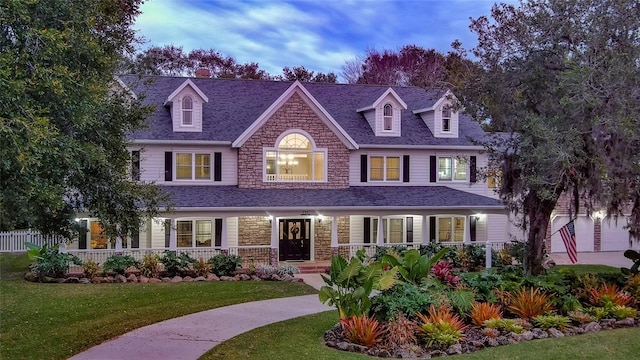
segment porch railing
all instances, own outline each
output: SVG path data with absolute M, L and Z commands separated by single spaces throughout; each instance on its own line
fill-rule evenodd
M 47 236 L 43 235 L 38 232 L 29 229 L 25 230 L 16 230 L 9 232 L 0 232 L 0 252 L 21 252 L 27 250 L 23 243 L 30 242 L 42 246 L 45 244 L 52 245 L 58 244 L 64 241 L 63 237 L 53 236 Z

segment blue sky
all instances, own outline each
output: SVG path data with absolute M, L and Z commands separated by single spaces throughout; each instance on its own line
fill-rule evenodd
M 484 0 L 333 0 L 315 1 L 307 0 L 285 1 L 260 0 L 254 1 L 214 0 L 148 0 L 143 6 L 135 27 L 148 42 L 143 47 L 170 45 L 182 46 L 186 52 L 196 48 L 214 49 L 225 55 L 232 56 L 240 63 L 258 62 L 261 68 L 273 75 L 281 74 L 282 68 L 302 65 L 311 70 L 340 73 L 342 65 L 348 60 L 364 53 L 368 48 L 397 50 L 404 45 L 415 44 L 428 49 L 433 48 L 443 53 L 449 52 L 452 40 L 460 39 L 466 48 L 473 47 L 478 40 L 469 30 L 470 19 L 489 14 L 494 1 Z

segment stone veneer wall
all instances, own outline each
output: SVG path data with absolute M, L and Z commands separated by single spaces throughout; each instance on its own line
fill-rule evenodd
M 318 261 L 327 260 L 331 259 L 331 243 L 332 217 L 325 217 L 321 222 L 315 221 L 314 236 L 314 260 Z
M 238 246 L 271 245 L 271 224 L 268 218 L 264 216 L 247 216 L 238 218 Z
M 322 121 L 300 96 L 296 93 L 279 109 L 275 112 L 273 116 L 245 142 L 238 152 L 238 188 L 310 188 L 333 189 L 349 187 L 349 150 L 341 141 Z M 327 182 L 289 182 L 285 183 L 271 182 L 264 182 L 263 159 L 263 149 L 276 147 L 276 139 L 284 132 L 293 129 L 300 129 L 306 131 L 314 140 L 317 148 L 327 148 L 328 153 Z

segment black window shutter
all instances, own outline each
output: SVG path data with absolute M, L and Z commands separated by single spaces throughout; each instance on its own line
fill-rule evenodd
M 436 156 L 430 156 L 430 182 L 434 183 L 436 182 L 437 174 L 437 161 Z
M 172 152 L 165 152 L 165 181 L 172 181 L 173 175 L 172 176 L 173 164 L 173 156 Z
M 430 243 L 435 243 L 436 239 L 436 217 L 434 216 L 430 216 L 429 221 L 429 233 Z
M 171 219 L 165 219 L 165 248 L 169 248 L 170 246 L 170 242 L 171 224 Z
M 137 181 L 141 180 L 140 179 L 140 151 L 132 151 L 131 156 L 131 162 L 132 160 L 131 168 L 131 172 L 132 180 Z
M 215 235 L 214 246 L 217 247 L 221 247 L 222 233 L 223 219 L 219 218 L 215 218 Z
M 87 249 L 87 240 L 88 226 L 88 222 L 87 220 L 83 220 L 80 222 L 80 226 L 78 230 L 78 235 L 79 239 L 78 248 L 81 249 Z
M 476 156 L 471 156 L 470 159 L 470 181 L 471 183 L 475 183 L 477 180 L 477 160 Z
M 404 155 L 403 158 L 403 182 L 409 182 L 410 180 L 410 156 L 408 155 Z
M 470 219 L 470 240 L 471 242 L 475 242 L 476 240 L 476 233 L 477 217 L 475 216 L 471 216 Z
M 366 243 L 371 243 L 371 218 L 369 217 L 364 217 L 364 233 L 363 231 L 364 237 L 363 242 Z
M 409 243 L 413 243 L 413 217 L 406 217 L 406 242 Z
M 215 152 L 214 155 L 214 181 L 221 181 L 222 165 L 222 158 L 221 160 L 222 155 L 221 152 Z
M 368 168 L 367 170 L 368 164 L 368 159 L 367 155 L 361 155 L 361 182 L 367 182 L 368 176 Z

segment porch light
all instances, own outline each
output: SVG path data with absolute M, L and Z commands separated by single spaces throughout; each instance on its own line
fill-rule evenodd
M 594 219 L 601 220 L 604 218 L 605 214 L 606 213 L 602 210 L 600 210 L 593 213 L 593 215 Z
M 477 220 L 479 221 L 484 219 L 485 218 L 485 214 L 479 213 L 474 215 L 476 219 Z
M 271 214 L 270 216 L 269 214 L 268 219 L 270 223 L 271 224 L 273 220 L 273 216 Z
M 319 223 L 321 223 L 324 217 L 322 216 L 324 215 L 318 214 L 317 217 Z
M 75 222 L 80 222 L 80 218 L 75 218 L 75 220 L 74 218 Z

